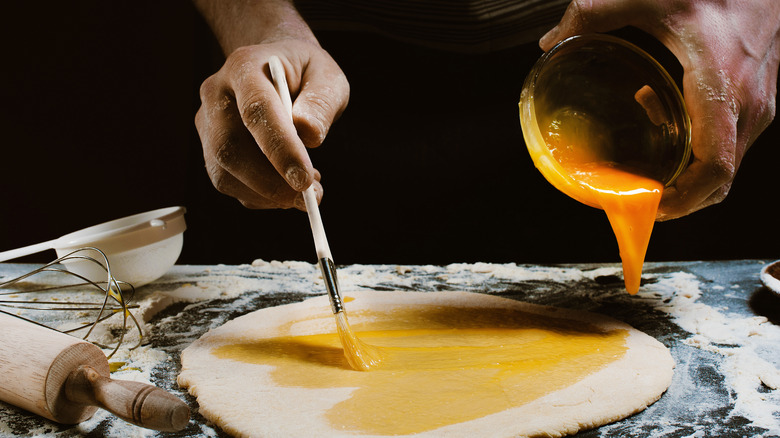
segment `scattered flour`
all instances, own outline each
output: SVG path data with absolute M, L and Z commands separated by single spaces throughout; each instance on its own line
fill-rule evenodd
M 767 429 L 768 436 L 780 436 L 780 393 L 765 391 L 765 389 L 776 390 L 780 385 L 780 370 L 777 365 L 769 362 L 766 357 L 770 355 L 776 358 L 780 347 L 780 328 L 761 316 L 743 317 L 739 315 L 722 313 L 717 309 L 700 302 L 701 294 L 700 285 L 695 276 L 680 272 L 662 278 L 656 283 L 644 288 L 641 295 L 658 294 L 664 298 L 658 308 L 672 316 L 675 323 L 693 335 L 682 342 L 688 345 L 723 356 L 720 369 L 731 391 L 735 408 L 729 415 L 746 417 L 757 427 Z
M 462 277 L 466 274 L 470 273 L 485 274 L 504 280 L 516 282 L 529 281 L 557 281 L 561 282 L 578 281 L 584 278 L 584 274 L 581 270 L 573 268 L 548 267 L 536 266 L 519 266 L 513 263 L 505 264 L 476 263 L 472 264 L 450 264 L 445 268 L 451 276 L 455 276 Z M 467 275 L 466 278 L 474 279 Z
M 766 436 L 780 436 L 780 372 L 780 328 L 761 317 L 747 317 L 729 312 L 727 307 L 716 308 L 702 302 L 702 285 L 694 274 L 678 272 L 658 274 L 654 281 L 644 285 L 635 299 L 645 301 L 671 317 L 673 322 L 690 335 L 671 347 L 678 363 L 676 380 L 665 396 L 686 405 L 708 395 L 697 394 L 696 380 L 687 375 L 691 355 L 714 355 L 720 359 L 712 361 L 728 387 L 734 408 L 728 415 L 745 417 L 752 425 L 768 430 Z M 251 265 L 206 267 L 196 266 L 177 266 L 173 275 L 167 276 L 139 290 L 133 303 L 139 306 L 132 311 L 142 328 L 142 345 L 151 332 L 149 321 L 166 308 L 182 302 L 192 306 L 211 300 L 242 300 L 244 295 L 273 294 L 280 291 L 317 296 L 323 288 L 319 269 L 312 263 L 255 260 Z M 540 291 L 545 282 L 567 285 L 587 283 L 602 277 L 620 277 L 620 265 L 582 269 L 564 266 L 525 266 L 513 264 L 474 263 L 439 266 L 401 266 L 351 265 L 338 268 L 339 281 L 344 291 L 366 289 L 384 289 L 435 290 L 443 288 L 477 291 L 500 291 L 508 285 L 538 282 Z M 139 341 L 137 333 L 130 333 L 111 361 L 121 365 L 111 377 L 151 383 L 153 370 L 169 364 L 172 370 L 178 366 L 167 352 L 147 345 L 129 349 Z M 109 421 L 112 415 L 100 410 L 93 418 L 78 425 L 76 435 L 89 435 L 108 423 L 108 429 L 100 433 L 114 437 L 141 437 L 156 436 L 156 432 L 136 427 L 120 421 Z M 679 437 L 679 424 L 673 424 L 674 413 L 652 411 L 659 408 L 657 404 L 647 409 L 658 437 L 673 431 Z M 106 345 L 116 341 L 117 328 L 121 326 L 121 315 L 116 315 L 100 324 L 94 336 Z M 26 436 L 63 437 L 58 425 L 40 420 L 35 422 Z M 691 438 L 711 436 L 711 430 L 699 425 L 684 433 Z M 620 423 L 600 428 L 600 436 L 621 436 Z M 12 426 L 0 414 L 0 437 L 15 436 Z M 738 293 L 737 288 L 711 284 L 707 293 Z M 215 437 L 220 435 L 208 425 L 198 424 L 198 436 Z M 197 337 L 200 333 L 194 330 L 186 336 Z

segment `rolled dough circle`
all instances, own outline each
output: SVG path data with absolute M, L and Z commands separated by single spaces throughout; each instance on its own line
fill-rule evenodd
M 388 312 L 397 307 L 426 306 L 464 308 L 507 309 L 548 318 L 556 318 L 593 326 L 605 331 L 626 330 L 625 354 L 570 385 L 546 394 L 525 404 L 486 416 L 418 433 L 412 436 L 481 436 L 506 437 L 529 436 L 563 436 L 619 420 L 642 410 L 659 398 L 671 383 L 674 362 L 667 348 L 655 339 L 617 320 L 598 314 L 531 304 L 484 294 L 461 292 L 389 292 L 361 291 L 346 294 L 349 318 L 353 326 L 371 322 L 361 320 L 361 313 L 370 310 Z M 177 382 L 197 398 L 201 414 L 230 434 L 236 436 L 362 436 L 354 431 L 336 429 L 323 414 L 349 397 L 356 388 L 344 387 L 324 387 L 312 388 L 280 385 L 273 377 L 274 366 L 219 357 L 214 351 L 226 346 L 251 343 L 283 336 L 302 336 L 336 332 L 327 297 L 321 296 L 298 303 L 262 309 L 240 317 L 210 331 L 186 348 L 182 354 L 182 369 Z M 342 373 L 362 373 L 345 368 Z

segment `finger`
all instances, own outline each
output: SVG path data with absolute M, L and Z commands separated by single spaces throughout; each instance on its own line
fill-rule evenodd
M 236 178 L 229 172 L 220 166 L 218 162 L 212 158 L 207 158 L 206 163 L 207 173 L 215 188 L 221 193 L 235 198 L 246 207 L 252 209 L 280 209 L 295 208 L 305 212 L 306 209 L 302 193 L 297 192 L 291 204 L 281 204 L 271 199 L 265 197 L 250 188 Z M 319 172 L 315 171 L 316 179 L 313 184 L 317 198 L 317 203 L 321 202 L 323 191 L 322 187 L 319 181 Z
M 691 119 L 691 149 L 693 160 L 690 166 L 678 177 L 673 186 L 666 189 L 659 210 L 659 218 L 668 219 L 683 216 L 723 200 L 728 193 L 738 165 L 737 152 L 737 127 L 739 110 L 737 102 L 722 71 L 717 72 L 706 69 L 687 71 L 683 79 L 683 85 L 686 102 Z
M 348 82 L 345 76 L 332 60 L 318 62 L 310 62 L 304 72 L 302 79 L 302 85 L 293 105 L 293 120 L 299 136 L 306 147 L 317 147 L 322 144 L 333 122 L 337 120 L 347 106 L 350 91 Z
M 298 193 L 282 178 L 257 146 L 253 138 L 245 128 L 234 102 L 226 89 L 220 87 L 219 83 L 205 82 L 201 89 L 203 105 L 196 116 L 196 125 L 200 134 L 206 163 L 216 170 L 216 165 L 256 194 L 282 207 L 291 207 Z
M 630 25 L 634 25 L 638 23 L 637 17 L 645 17 L 649 14 L 657 14 L 657 2 L 651 1 L 599 0 L 573 0 L 569 4 L 563 16 L 558 24 L 541 38 L 539 43 L 541 48 L 546 51 L 562 40 L 575 35 L 593 32 L 606 32 Z
M 307 188 L 313 181 L 314 170 L 306 150 L 270 79 L 266 61 L 259 62 L 256 56 L 236 67 L 230 66 L 238 69 L 230 74 L 230 88 L 234 91 L 238 110 L 243 124 L 274 168 L 296 192 Z
M 207 173 L 214 187 L 221 193 L 235 198 L 245 206 L 254 209 L 267 209 L 290 208 L 290 206 L 281 205 L 260 195 L 242 183 L 219 165 L 219 163 L 212 159 L 206 159 L 206 165 Z

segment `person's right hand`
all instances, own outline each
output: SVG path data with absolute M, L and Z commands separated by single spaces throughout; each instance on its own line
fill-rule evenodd
M 301 192 L 314 183 L 319 202 L 322 196 L 319 172 L 312 167 L 306 148 L 318 147 L 322 143 L 332 124 L 344 110 L 349 98 L 349 85 L 345 76 L 334 60 L 316 42 L 294 39 L 282 39 L 265 43 L 237 48 L 229 56 L 221 69 L 202 83 L 200 94 L 202 103 L 195 120 L 202 144 L 206 168 L 212 182 L 218 191 L 238 199 L 245 207 L 257 209 L 294 207 L 306 211 Z M 293 100 L 293 121 L 292 123 L 272 82 L 267 60 L 273 55 L 278 56 L 284 66 L 288 83 Z

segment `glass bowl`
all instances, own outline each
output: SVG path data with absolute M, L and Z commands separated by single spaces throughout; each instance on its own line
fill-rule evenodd
M 526 145 L 535 165 L 547 180 L 561 191 L 583 203 L 600 208 L 591 190 L 577 178 L 572 168 L 590 163 L 607 163 L 611 166 L 653 179 L 668 187 L 686 167 L 690 158 L 690 121 L 681 92 L 666 70 L 646 52 L 625 40 L 605 34 L 589 34 L 571 37 L 559 43 L 538 60 L 525 80 L 519 104 L 521 124 Z

